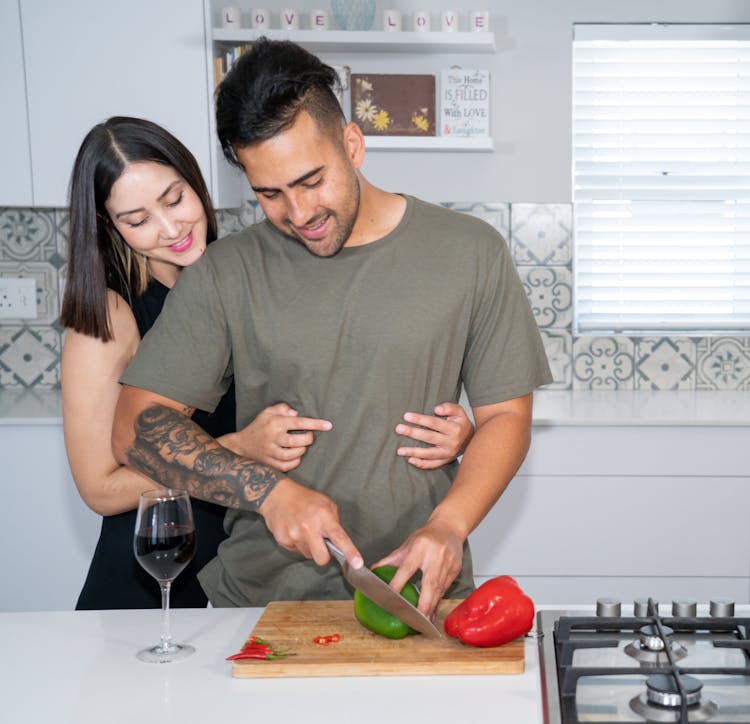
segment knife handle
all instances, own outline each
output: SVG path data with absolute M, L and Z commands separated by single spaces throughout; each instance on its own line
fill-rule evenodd
M 342 567 L 347 561 L 342 551 L 334 544 L 327 538 L 323 539 L 331 554 L 337 561 Z

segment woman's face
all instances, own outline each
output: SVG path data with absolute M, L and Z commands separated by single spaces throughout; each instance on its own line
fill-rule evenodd
M 131 248 L 147 257 L 152 274 L 162 281 L 174 281 L 179 268 L 192 265 L 206 250 L 207 218 L 199 196 L 174 168 L 151 161 L 129 163 L 113 186 L 105 205 L 113 224 Z

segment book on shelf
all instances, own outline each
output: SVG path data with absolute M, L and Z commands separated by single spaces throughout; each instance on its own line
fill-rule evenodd
M 352 74 L 350 79 L 351 95 L 351 120 L 359 125 L 365 135 L 386 136 L 435 136 L 435 75 L 397 74 Z
M 490 137 L 490 86 L 488 70 L 453 67 L 441 71 L 439 121 L 440 135 L 459 137 Z
M 249 51 L 252 46 L 251 42 L 240 45 L 234 45 L 228 48 L 218 56 L 214 56 L 214 87 L 218 86 L 226 74 L 243 54 Z

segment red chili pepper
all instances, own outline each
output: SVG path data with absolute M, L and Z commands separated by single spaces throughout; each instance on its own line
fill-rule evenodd
M 263 656 L 274 653 L 272 649 L 265 648 L 261 647 L 243 647 L 235 656 Z
M 268 660 L 281 658 L 285 658 L 295 654 L 285 653 L 276 653 L 260 651 L 253 651 L 251 650 L 237 653 L 226 658 L 226 660 L 255 659 L 263 659 Z
M 232 655 L 226 658 L 226 660 L 233 660 L 253 658 L 256 659 L 272 659 L 283 658 L 295 655 L 289 648 L 277 649 L 270 644 L 259 637 L 255 636 L 251 636 L 246 642 L 238 653 Z
M 456 607 L 447 617 L 444 624 L 445 632 L 450 636 L 459 639 L 462 643 L 482 647 L 490 647 L 502 645 L 528 632 L 533 625 L 534 605 L 530 598 L 526 596 L 513 578 L 509 576 L 499 576 L 485 582 Z
M 313 642 L 317 644 L 326 646 L 330 643 L 334 643 L 340 641 L 340 634 L 336 633 L 335 634 L 324 636 L 317 636 L 312 639 Z
M 267 652 L 259 651 L 249 651 L 242 651 L 238 653 L 232 655 L 226 658 L 226 660 L 230 660 L 251 659 L 249 658 L 258 659 L 266 659 L 272 655 Z

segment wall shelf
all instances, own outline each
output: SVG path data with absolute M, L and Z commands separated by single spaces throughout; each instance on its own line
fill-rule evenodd
M 372 136 L 365 136 L 367 150 L 390 151 L 421 151 L 492 152 L 494 147 L 492 137 L 451 137 L 437 136 L 425 137 L 403 136 Z
M 289 40 L 302 45 L 312 52 L 358 52 L 451 53 L 493 53 L 495 49 L 495 37 L 493 32 L 421 32 L 409 31 L 395 32 L 379 31 L 303 30 L 279 30 L 231 29 L 213 28 L 212 39 L 218 42 L 241 43 L 251 42 L 263 36 L 276 40 Z
M 213 26 L 213 10 L 208 3 L 206 9 L 206 34 L 210 41 L 207 70 L 211 79 L 217 76 L 214 60 L 230 53 L 233 47 L 249 44 L 264 36 L 272 40 L 290 40 L 317 54 L 349 54 L 350 58 L 334 62 L 352 62 L 362 55 L 380 56 L 373 61 L 368 57 L 368 64 L 376 68 L 388 63 L 385 56 L 391 56 L 391 65 L 395 56 L 400 54 L 412 57 L 434 55 L 436 66 L 445 67 L 455 64 L 449 60 L 451 55 L 465 54 L 478 56 L 495 53 L 495 32 L 450 32 L 309 30 L 296 30 L 237 28 L 226 29 Z M 420 136 L 365 136 L 366 149 L 376 153 L 408 152 L 461 153 L 493 153 L 494 145 L 491 137 Z M 235 173 L 222 161 L 220 150 L 216 144 L 212 170 L 211 185 L 216 205 L 221 208 L 231 208 L 241 204 L 244 186 Z M 213 108 L 214 81 L 209 86 L 209 106 Z M 210 114 L 211 131 L 215 134 L 214 117 Z

